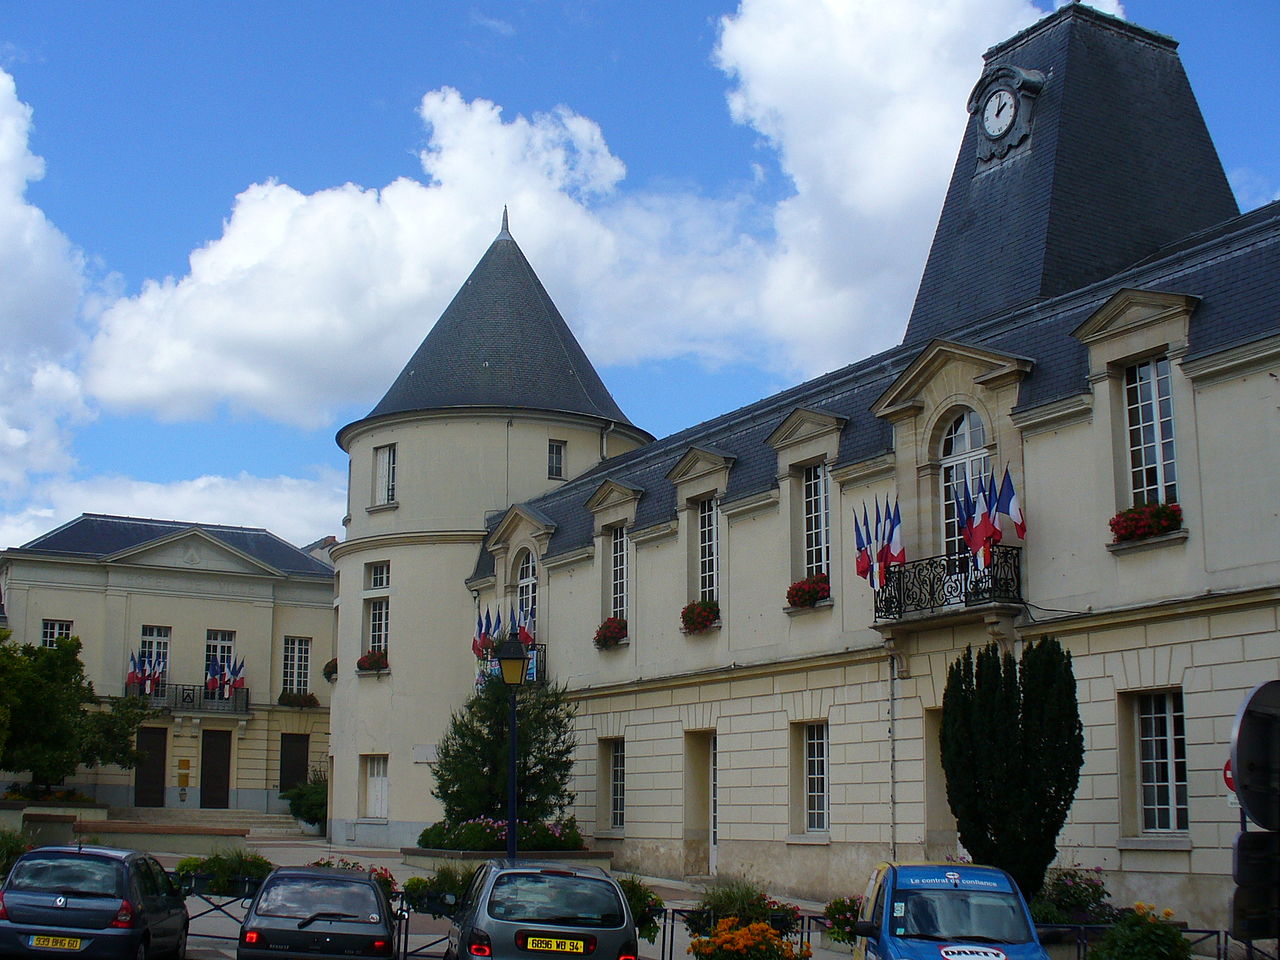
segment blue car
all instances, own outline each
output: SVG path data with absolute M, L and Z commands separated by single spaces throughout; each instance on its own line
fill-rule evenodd
M 1012 878 L 1000 868 L 962 864 L 906 864 L 882 863 L 874 871 L 855 925 L 854 960 L 1049 960 L 1038 939 L 1027 905 Z

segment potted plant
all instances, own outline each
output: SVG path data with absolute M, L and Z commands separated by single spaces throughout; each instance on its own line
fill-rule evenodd
M 787 604 L 791 607 L 814 607 L 820 602 L 830 598 L 830 585 L 828 573 L 817 573 L 792 583 L 786 593 Z
M 626 618 L 609 617 L 602 622 L 594 635 L 593 642 L 598 649 L 603 650 L 615 648 L 628 637 L 628 630 Z
M 327 661 L 322 668 L 322 674 L 325 680 L 329 682 L 335 682 L 338 668 L 338 659 L 335 657 Z
M 319 707 L 319 701 L 315 694 L 310 692 L 282 691 L 277 700 L 278 705 L 302 708 Z
M 357 669 L 361 671 L 375 671 L 380 672 L 388 668 L 388 659 L 386 651 L 382 650 L 369 650 L 357 659 Z
M 1182 525 L 1182 513 L 1178 503 L 1152 503 L 1137 506 L 1118 512 L 1109 522 L 1115 543 L 1145 539 L 1180 530 Z
M 717 600 L 699 600 L 687 604 L 682 610 L 680 615 L 683 629 L 690 634 L 703 632 L 718 623 L 720 619 L 720 608 Z

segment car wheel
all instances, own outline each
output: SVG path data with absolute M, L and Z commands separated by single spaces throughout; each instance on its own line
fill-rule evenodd
M 148 955 L 149 951 L 145 942 L 139 942 L 135 956 L 135 960 L 148 960 Z

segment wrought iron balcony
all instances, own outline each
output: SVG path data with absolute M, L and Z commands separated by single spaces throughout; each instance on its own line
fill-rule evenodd
M 249 688 L 243 687 L 233 689 L 223 686 L 211 690 L 202 684 L 180 684 L 162 681 L 152 682 L 150 691 L 145 690 L 141 684 L 128 682 L 125 686 L 125 695 L 142 697 L 149 700 L 152 707 L 159 709 L 167 709 L 176 714 L 206 713 L 223 713 L 242 714 L 249 713 Z
M 992 548 L 992 564 L 984 570 L 977 570 L 972 555 L 936 556 L 891 567 L 886 572 L 886 583 L 875 595 L 875 619 L 880 620 L 897 620 L 914 613 L 937 613 L 989 603 L 1022 603 L 1019 547 L 997 545 Z

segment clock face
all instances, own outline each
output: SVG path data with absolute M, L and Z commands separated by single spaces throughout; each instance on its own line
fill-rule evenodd
M 984 131 L 989 137 L 997 138 L 1005 134 L 1012 126 L 1017 109 L 1015 98 L 1009 90 L 1001 88 L 994 91 L 988 96 L 983 109 L 982 121 Z

